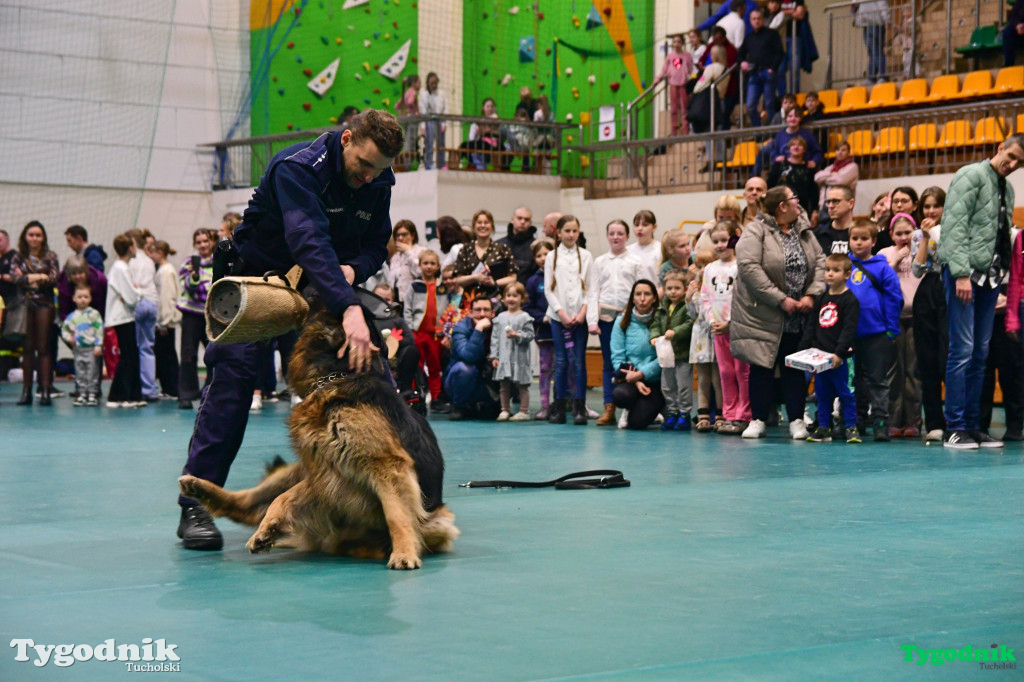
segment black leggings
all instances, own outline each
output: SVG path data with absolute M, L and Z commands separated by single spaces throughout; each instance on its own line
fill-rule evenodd
M 139 351 L 136 338 L 136 325 L 134 321 L 113 327 L 117 336 L 119 351 L 119 358 L 116 371 L 110 385 L 108 395 L 108 402 L 138 402 L 142 400 L 142 396 Z
M 647 384 L 651 391 L 647 396 L 642 395 L 635 384 L 624 382 L 616 383 L 613 389 L 613 404 L 617 407 L 630 410 L 627 417 L 627 428 L 634 430 L 646 429 L 655 419 L 665 406 L 665 401 L 660 386 L 660 382 L 653 382 Z
M 53 306 L 38 306 L 30 302 L 27 307 L 27 337 L 25 342 L 22 361 L 23 373 L 23 384 L 28 389 L 32 388 L 34 374 L 38 373 L 40 387 L 50 387 L 52 375 L 52 358 L 49 347 L 55 315 L 55 310 Z
M 181 324 L 180 378 L 178 387 L 180 400 L 194 400 L 200 397 L 200 388 L 198 382 L 198 349 L 201 342 L 205 348 L 208 343 L 206 335 L 205 316 L 195 313 L 183 312 Z M 210 382 L 210 374 L 208 370 L 206 383 Z

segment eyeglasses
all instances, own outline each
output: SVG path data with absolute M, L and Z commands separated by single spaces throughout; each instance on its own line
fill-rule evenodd
M 838 199 L 828 199 L 824 202 L 826 206 L 827 205 L 835 205 L 840 203 L 844 200 Z
M 797 196 L 794 196 L 787 198 L 787 201 L 799 201 L 799 199 Z

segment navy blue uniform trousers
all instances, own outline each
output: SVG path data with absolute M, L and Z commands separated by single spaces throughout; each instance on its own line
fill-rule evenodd
M 204 360 L 208 372 L 212 372 L 212 378 L 203 390 L 188 453 L 188 460 L 182 472 L 211 482 L 223 487 L 229 471 L 243 440 L 260 366 L 260 353 L 265 343 L 225 344 L 211 343 L 205 350 Z M 197 501 L 179 495 L 179 504 L 183 506 L 196 505 Z

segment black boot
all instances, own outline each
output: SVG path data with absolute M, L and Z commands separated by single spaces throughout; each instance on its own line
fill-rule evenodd
M 214 524 L 212 518 L 205 509 L 198 505 L 194 506 L 183 507 L 177 532 L 177 536 L 182 539 L 183 548 L 195 550 L 221 550 L 223 545 L 223 539 L 221 534 Z
M 551 401 L 549 411 L 549 423 L 554 424 L 566 424 L 566 401 L 563 399 L 555 399 Z
M 18 400 L 17 405 L 28 406 L 32 405 L 33 401 L 33 387 L 31 383 L 23 384 L 23 391 L 20 399 Z
M 586 409 L 585 400 L 581 399 L 574 399 L 572 409 L 573 409 L 574 425 L 586 425 L 588 421 L 588 418 Z
M 40 388 L 40 399 L 39 406 L 52 406 L 51 387 L 46 386 Z

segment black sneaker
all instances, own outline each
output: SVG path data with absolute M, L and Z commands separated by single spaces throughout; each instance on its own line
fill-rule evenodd
M 954 431 L 948 433 L 943 443 L 943 447 L 948 448 L 964 450 L 973 449 L 979 449 L 979 444 L 971 436 L 967 431 Z
M 845 428 L 845 438 L 847 443 L 854 444 L 862 443 L 860 432 L 856 426 L 855 426 Z
M 982 431 L 975 431 L 970 433 L 971 438 L 977 442 L 979 448 L 1001 448 L 1005 445 L 1003 441 L 995 439 L 986 432 Z
M 446 414 L 451 412 L 452 408 L 451 404 L 439 397 L 438 399 L 432 400 L 429 406 L 431 413 L 442 414 Z
M 183 547 L 187 549 L 206 551 L 221 550 L 223 545 L 223 537 L 214 524 L 213 520 L 207 511 L 199 505 L 183 507 L 177 532 L 177 536 L 182 539 Z
M 469 417 L 468 411 L 464 408 L 452 407 L 448 415 L 449 421 L 460 421 L 467 420 Z
M 831 430 L 827 427 L 819 426 L 808 436 L 807 440 L 811 442 L 832 442 L 832 437 Z
M 1017 429 L 1008 429 L 1002 438 L 1003 442 L 1013 442 L 1024 441 L 1024 434 L 1021 430 Z

